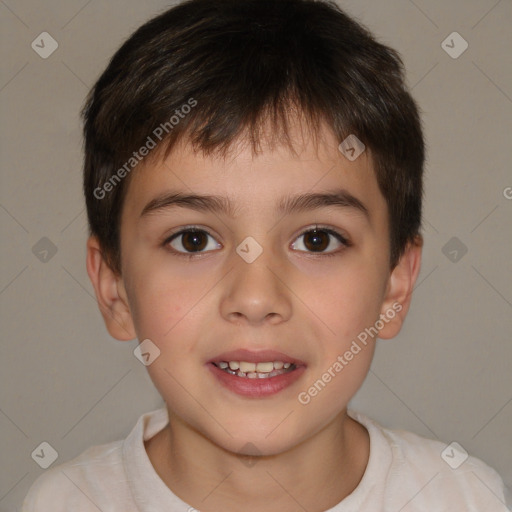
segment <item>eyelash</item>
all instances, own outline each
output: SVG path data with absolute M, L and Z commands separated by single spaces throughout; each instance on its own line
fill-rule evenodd
M 315 225 L 315 227 L 308 228 L 300 233 L 296 238 L 297 239 L 315 230 L 324 232 L 336 238 L 344 247 L 335 251 L 327 252 L 299 251 L 305 253 L 315 256 L 328 257 L 336 256 L 344 249 L 353 245 L 352 242 L 340 233 L 328 227 L 320 225 Z M 215 237 L 206 230 L 195 226 L 186 226 L 186 227 L 177 232 L 174 233 L 165 239 L 162 245 L 175 255 L 179 257 L 190 259 L 212 251 L 201 251 L 184 253 L 168 247 L 170 243 L 181 235 L 188 233 L 204 233 L 213 238 Z

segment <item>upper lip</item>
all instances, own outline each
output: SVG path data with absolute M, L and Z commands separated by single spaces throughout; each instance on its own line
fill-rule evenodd
M 275 350 L 265 350 L 253 351 L 245 349 L 239 349 L 233 351 L 225 352 L 210 360 L 209 363 L 214 363 L 236 361 L 241 361 L 254 363 L 263 362 L 271 362 L 278 361 L 286 363 L 291 363 L 297 366 L 305 366 L 304 362 L 296 358 Z

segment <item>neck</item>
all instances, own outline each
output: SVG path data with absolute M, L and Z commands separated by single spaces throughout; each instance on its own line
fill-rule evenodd
M 223 449 L 169 412 L 169 425 L 146 443 L 146 451 L 156 471 L 167 486 L 181 499 L 199 510 L 215 512 L 228 509 L 248 511 L 289 512 L 303 509 L 312 512 L 324 511 L 338 504 L 356 488 L 364 473 L 369 457 L 369 435 L 365 428 L 347 415 L 345 410 L 321 431 L 286 452 L 269 456 L 241 456 Z

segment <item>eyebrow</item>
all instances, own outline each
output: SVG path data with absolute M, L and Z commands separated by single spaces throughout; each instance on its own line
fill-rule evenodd
M 276 212 L 283 215 L 304 211 L 330 207 L 347 209 L 349 208 L 364 215 L 369 222 L 370 218 L 369 211 L 364 203 L 344 189 L 339 189 L 323 193 L 307 193 L 294 196 L 284 197 L 277 203 Z M 223 213 L 233 218 L 236 216 L 237 210 L 230 199 L 222 196 L 210 195 L 187 194 L 179 191 L 172 191 L 163 194 L 151 200 L 142 210 L 140 217 L 175 207 L 189 208 L 198 211 L 209 211 L 217 213 Z

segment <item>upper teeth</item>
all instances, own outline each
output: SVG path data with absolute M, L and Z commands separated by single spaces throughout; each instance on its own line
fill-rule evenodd
M 242 361 L 230 361 L 228 362 L 222 361 L 217 364 L 221 369 L 225 369 L 229 367 L 232 370 L 239 370 L 245 373 L 255 372 L 262 373 L 269 373 L 274 370 L 287 369 L 291 366 L 291 363 L 285 363 L 281 361 L 267 362 L 262 362 L 254 363 Z

